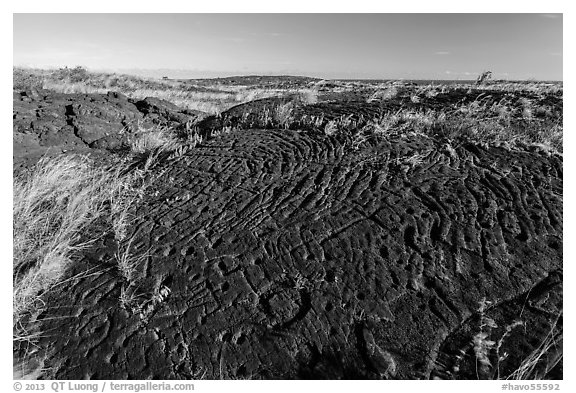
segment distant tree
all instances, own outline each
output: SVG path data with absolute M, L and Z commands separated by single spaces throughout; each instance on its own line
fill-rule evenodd
M 71 70 L 70 71 L 70 81 L 74 83 L 81 82 L 85 81 L 89 79 L 89 77 L 87 69 L 81 66 L 77 66 Z
M 483 71 L 478 77 L 476 81 L 477 86 L 478 85 L 481 85 L 487 82 L 492 76 L 492 72 L 490 71 Z

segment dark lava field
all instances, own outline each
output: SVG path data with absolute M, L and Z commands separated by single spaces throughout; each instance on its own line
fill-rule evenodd
M 193 122 L 205 140 L 180 154 L 163 160 L 154 169 L 159 174 L 140 203 L 132 207 L 127 239 L 134 253 L 145 256 L 138 270 L 138 295 L 133 307 L 124 307 L 119 300 L 124 283 L 113 258 L 119 247 L 113 236 L 101 238 L 71 267 L 70 277 L 96 269 L 102 272 L 66 281 L 46 297 L 38 345 L 44 352 L 51 379 L 477 379 L 484 338 L 487 357 L 503 378 L 513 373 L 549 334 L 553 324 L 562 319 L 563 245 L 563 156 L 538 150 L 463 142 L 448 147 L 444 138 L 407 133 L 394 133 L 352 149 L 347 137 L 291 126 L 286 128 L 235 127 L 218 134 L 217 128 L 238 122 L 246 105 L 257 108 L 263 101 L 233 108 L 217 117 L 182 109 L 159 99 L 132 100 L 120 94 L 64 94 L 38 90 L 14 93 L 14 171 L 29 167 L 44 154 L 88 153 L 106 159 L 122 150 L 123 139 L 139 124 L 162 124 L 178 130 Z M 369 103 L 352 98 L 295 107 L 296 115 L 324 116 L 328 119 L 361 114 L 366 118 L 396 110 L 397 103 Z M 562 378 L 562 362 L 540 373 L 548 378 Z M 446 104 L 441 96 L 422 104 L 434 109 Z M 547 352 L 551 358 L 561 352 L 561 347 Z M 453 99 L 461 102 L 466 94 L 462 93 Z

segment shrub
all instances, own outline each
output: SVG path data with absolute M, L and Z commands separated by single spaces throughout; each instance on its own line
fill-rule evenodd
M 56 78 L 60 80 L 73 83 L 77 83 L 87 81 L 90 77 L 87 69 L 81 66 L 77 66 L 73 68 L 64 67 L 66 68 L 60 68 L 55 74 Z

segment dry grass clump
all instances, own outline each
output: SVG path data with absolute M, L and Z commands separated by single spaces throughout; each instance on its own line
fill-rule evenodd
M 133 240 L 132 238 L 128 241 L 120 244 L 118 250 L 115 255 L 118 271 L 123 280 L 119 300 L 122 307 L 130 311 L 136 302 L 138 285 L 139 279 L 138 272 L 141 266 L 149 255 L 149 252 L 134 254 L 131 249 Z
M 39 348 L 35 348 L 29 352 L 33 352 L 33 355 L 24 360 L 16 357 L 13 358 L 13 380 L 39 380 L 41 377 L 45 376 L 50 372 L 50 368 L 45 366 L 46 361 L 53 351 L 47 350 L 43 350 Z
M 486 91 L 502 91 L 514 93 L 520 92 L 538 94 L 542 95 L 559 94 L 563 92 L 563 83 L 541 82 L 511 82 L 499 81 L 497 82 L 493 82 L 489 84 L 485 84 L 477 87 L 478 89 Z
M 505 327 L 498 341 L 493 341 L 491 337 L 498 326 L 494 320 L 486 314 L 492 303 L 484 298 L 480 302 L 480 306 L 478 310 L 480 319 L 479 326 L 479 331 L 472 339 L 472 346 L 476 363 L 476 374 L 478 379 L 539 380 L 546 379 L 549 373 L 563 358 L 562 344 L 563 336 L 562 327 L 558 325 L 562 315 L 562 311 L 552 322 L 547 335 L 542 341 L 527 357 L 523 359 L 519 366 L 504 379 L 501 374 L 501 365 L 510 355 L 506 352 L 502 352 L 503 345 L 514 329 L 521 327 L 527 328 L 524 321 L 516 320 Z
M 125 281 L 129 285 L 136 282 L 138 280 L 137 273 L 139 267 L 148 256 L 148 253 L 139 254 L 138 256 L 133 255 L 131 251 L 133 239 L 131 239 L 125 243 L 121 245 L 115 255 L 115 258 L 117 262 L 118 270 L 121 276 Z
M 563 360 L 563 330 L 559 322 L 562 312 L 553 322 L 549 332 L 544 339 L 539 345 L 528 357 L 524 359 L 520 366 L 508 377 L 508 379 L 523 380 L 538 380 L 545 379 L 547 375 L 559 362 Z
M 319 100 L 318 95 L 319 97 L 319 92 L 318 88 L 312 88 L 308 89 L 303 89 L 299 90 L 299 100 L 304 104 L 309 105 L 318 103 Z
M 489 316 L 489 310 L 494 303 L 483 298 L 479 302 L 477 331 L 464 346 L 460 348 L 451 360 L 451 366 L 448 370 L 442 360 L 438 365 L 447 372 L 446 376 L 450 379 L 459 375 L 465 367 L 464 375 L 468 375 L 472 371 L 477 379 L 488 380 L 544 380 L 556 377 L 551 373 L 563 358 L 562 342 L 563 336 L 561 323 L 562 311 L 550 323 L 547 334 L 535 349 L 524 358 L 513 352 L 517 344 L 513 341 L 506 346 L 504 344 L 511 339 L 514 331 L 530 329 L 529 323 L 520 319 L 516 319 L 504 326 L 499 326 L 493 318 Z M 472 370 L 468 368 L 468 362 L 464 365 L 465 358 L 475 363 Z
M 476 374 L 479 380 L 481 374 L 484 378 L 488 374 L 493 367 L 489 357 L 490 353 L 497 343 L 489 339 L 491 330 L 498 327 L 495 321 L 485 314 L 486 308 L 492 303 L 484 298 L 480 302 L 479 314 L 480 312 L 480 324 L 479 328 L 480 330 L 473 338 L 473 348 L 476 360 Z
M 375 101 L 380 100 L 384 101 L 393 99 L 394 98 L 399 94 L 399 89 L 395 86 L 391 86 L 384 88 L 376 91 L 372 94 L 370 96 L 367 100 L 368 104 Z
M 13 184 L 13 322 L 15 339 L 26 341 L 30 338 L 22 319 L 40 313 L 43 308 L 42 296 L 63 281 L 64 275 L 76 256 L 106 233 L 112 232 L 118 241 L 125 239 L 130 220 L 129 209 L 143 197 L 147 186 L 151 181 L 148 171 L 151 165 L 127 171 L 127 161 L 121 162 L 115 167 L 98 166 L 89 157 L 77 155 L 66 155 L 41 159 L 31 170 L 16 177 Z
M 274 120 L 281 128 L 288 129 L 294 120 L 293 112 L 294 108 L 294 104 L 292 102 L 288 102 L 288 103 L 280 105 L 275 108 L 274 115 Z
M 152 164 L 129 169 L 130 156 L 118 161 L 114 167 L 108 167 L 97 164 L 87 156 L 73 155 L 64 155 L 56 157 L 43 159 L 27 172 L 21 174 L 14 179 L 13 190 L 13 341 L 18 343 L 19 352 L 15 356 L 14 378 L 36 377 L 42 372 L 41 367 L 31 366 L 40 360 L 36 343 L 42 336 L 40 315 L 45 309 L 44 297 L 65 282 L 91 274 L 102 274 L 97 271 L 81 272 L 69 279 L 66 274 L 75 260 L 82 257 L 82 252 L 103 236 L 111 232 L 119 244 L 126 238 L 131 219 L 130 210 L 141 200 L 154 177 L 149 171 Z M 120 275 L 127 280 L 134 280 L 135 261 L 140 261 L 142 256 L 133 256 L 128 252 L 118 254 L 117 262 Z
M 41 306 L 41 295 L 58 283 L 75 254 L 89 246 L 93 240 L 84 236 L 88 226 L 106 213 L 106 201 L 110 199 L 112 189 L 116 188 L 121 180 L 102 169 L 95 168 L 87 157 L 75 156 L 64 156 L 54 159 L 42 159 L 30 174 L 14 179 L 13 190 L 13 315 L 15 325 L 25 313 L 32 312 Z
M 147 175 L 147 169 L 136 168 L 129 173 L 125 173 L 125 164 L 121 163 L 118 167 L 109 172 L 111 177 L 114 181 L 110 185 L 108 192 L 109 202 L 109 211 L 106 217 L 116 241 L 121 242 L 126 238 L 131 220 L 130 208 L 138 203 L 144 196 L 150 181 Z
M 562 133 L 563 134 L 562 118 L 555 119 L 550 114 L 550 110 L 540 106 L 536 106 L 529 100 L 525 98 L 519 98 L 516 104 L 508 102 L 500 102 L 494 103 L 475 101 L 461 106 L 455 112 L 447 113 L 443 122 L 439 122 L 437 131 L 453 138 L 468 139 L 475 142 L 493 144 L 505 144 L 538 145 L 547 151 L 561 153 L 563 149 Z M 541 113 L 539 117 L 534 116 L 535 112 Z
M 338 126 L 338 122 L 335 120 L 330 120 L 332 121 L 328 121 L 324 127 L 324 131 L 325 135 L 329 136 L 333 136 L 337 135 L 340 129 Z
M 172 130 L 167 127 L 157 126 L 146 128 L 138 124 L 138 130 L 128 137 L 128 146 L 131 153 L 140 154 L 148 153 L 154 150 L 168 151 L 172 151 L 178 148 L 182 142 L 179 139 Z
M 184 154 L 190 149 L 202 142 L 203 138 L 197 126 L 193 122 L 188 122 L 182 127 L 176 130 L 162 125 L 154 125 L 148 128 L 138 124 L 137 130 L 128 136 L 125 147 L 128 152 L 128 159 L 134 159 L 138 162 L 142 163 L 141 167 L 132 172 L 132 177 L 138 177 L 141 171 L 145 174 L 149 173 L 154 166 L 163 159 L 174 159 Z
M 436 125 L 444 120 L 445 116 L 430 110 L 419 111 L 407 110 L 401 110 L 379 119 L 375 119 L 368 124 L 368 128 L 371 128 L 374 134 L 382 136 L 392 132 L 413 132 L 421 134 L 430 133 Z

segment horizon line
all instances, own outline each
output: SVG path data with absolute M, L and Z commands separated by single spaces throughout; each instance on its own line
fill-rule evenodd
M 372 77 L 360 76 L 324 77 L 316 76 L 299 71 L 271 72 L 258 73 L 253 71 L 217 71 L 190 69 L 170 68 L 142 68 L 138 67 L 122 68 L 94 68 L 81 65 L 67 66 L 40 66 L 34 65 L 22 64 L 20 65 L 13 65 L 13 68 L 32 69 L 46 71 L 68 68 L 72 69 L 77 67 L 81 67 L 92 73 L 115 74 L 160 79 L 166 77 L 170 80 L 191 80 L 257 77 L 261 76 L 270 77 L 294 77 L 324 80 L 363 81 L 393 81 L 397 80 L 402 81 L 452 81 L 472 82 L 477 79 L 472 75 L 465 75 L 469 78 L 457 78 L 441 77 L 435 78 L 413 77 Z M 492 81 L 515 82 L 536 82 L 563 83 L 563 79 L 559 80 L 553 80 L 537 79 L 533 77 L 528 77 L 524 79 L 499 77 L 492 79 Z M 160 75 L 167 72 L 188 73 L 202 74 L 203 73 L 217 75 L 217 76 L 181 77 L 176 76 Z M 158 75 L 139 75 L 138 72 L 145 73 L 150 71 Z

